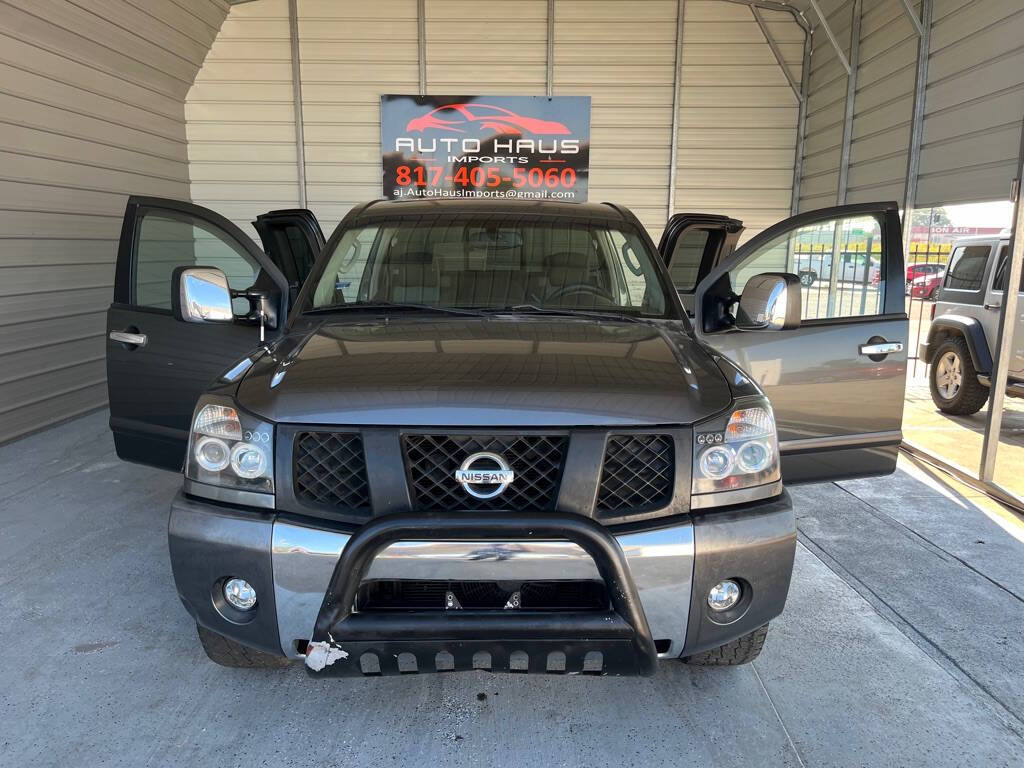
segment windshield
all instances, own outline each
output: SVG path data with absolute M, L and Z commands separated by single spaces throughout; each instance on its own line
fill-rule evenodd
M 535 310 L 596 311 L 660 317 L 666 314 L 667 300 L 650 251 L 636 231 L 599 220 L 535 216 L 468 216 L 436 215 L 362 225 L 347 229 L 338 241 L 313 291 L 312 308 L 321 309 L 370 304 L 413 304 L 425 307 L 499 310 L 527 306 Z

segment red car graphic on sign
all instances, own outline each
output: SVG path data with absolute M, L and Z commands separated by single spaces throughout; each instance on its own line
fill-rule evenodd
M 563 123 L 520 115 L 505 108 L 484 104 L 455 103 L 438 107 L 427 113 L 409 121 L 405 130 L 421 132 L 428 129 L 436 129 L 454 132 L 465 133 L 467 125 L 476 124 L 480 131 L 493 131 L 506 134 L 515 134 L 526 133 L 548 135 L 567 135 L 572 133 Z

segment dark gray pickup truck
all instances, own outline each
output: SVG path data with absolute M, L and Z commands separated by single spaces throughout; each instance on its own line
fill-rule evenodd
M 326 243 L 309 211 L 273 212 L 253 222 L 265 249 L 220 215 L 190 203 L 131 197 L 125 215 L 107 331 L 110 420 L 119 457 L 184 472 L 184 485 L 170 507 L 169 546 L 176 587 L 210 659 L 230 666 L 264 666 L 303 660 L 312 676 L 470 670 L 653 675 L 659 659 L 723 665 L 753 660 L 787 597 L 797 532 L 786 484 L 892 473 L 901 436 L 907 324 L 900 226 L 896 204 L 855 205 L 805 213 L 775 225 L 735 249 L 743 224 L 724 216 L 685 213 L 670 219 L 658 249 L 633 213 L 617 205 L 493 200 L 374 202 L 352 208 Z M 803 288 L 793 270 L 797 252 L 834 250 L 867 237 L 882 245 L 880 281 L 828 279 Z

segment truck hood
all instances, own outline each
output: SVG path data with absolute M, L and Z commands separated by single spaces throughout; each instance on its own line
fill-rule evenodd
M 241 407 L 276 423 L 486 427 L 650 425 L 689 424 L 725 409 L 732 402 L 728 384 L 710 356 L 679 328 L 648 324 L 542 317 L 510 318 L 484 317 L 401 318 L 363 323 L 327 321 L 304 333 L 288 336 L 252 367 L 235 394 Z

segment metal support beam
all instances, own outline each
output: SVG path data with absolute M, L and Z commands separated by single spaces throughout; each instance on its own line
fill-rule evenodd
M 802 93 L 800 87 L 796 82 L 784 60 L 783 56 L 776 42 L 772 36 L 757 6 L 751 5 L 750 9 L 759 27 L 762 34 L 770 48 L 777 62 L 799 102 L 803 99 Z
M 860 35 L 863 5 L 863 0 L 854 0 L 852 10 L 850 49 L 850 64 L 851 68 L 848 77 L 838 182 L 837 199 L 837 205 L 846 205 L 847 199 L 849 170 L 852 146 L 852 139 L 855 101 L 857 85 L 859 62 Z
M 1008 281 L 1003 287 L 1003 299 L 993 360 L 994 368 L 991 378 L 988 409 L 979 474 L 980 481 L 987 483 L 993 483 L 1004 407 L 1005 395 L 1009 369 L 1014 355 L 1013 340 L 1018 312 L 1018 296 L 1024 262 L 1024 199 L 1021 193 L 1021 182 L 1024 177 L 1024 119 L 1021 125 L 1021 137 L 1016 178 L 1013 185 L 1014 217 L 1008 269 Z
M 817 15 L 820 23 L 831 43 L 841 64 L 848 75 L 851 73 L 851 66 L 828 23 L 825 15 L 822 11 L 817 0 L 808 0 Z
M 667 217 L 671 217 L 675 211 L 675 197 L 677 170 L 679 119 L 679 112 L 681 104 L 681 78 L 683 43 L 685 4 L 685 0 L 677 0 L 677 14 L 675 48 L 671 130 L 667 206 Z
M 426 95 L 427 82 L 426 67 L 426 40 L 425 17 L 425 0 L 417 0 L 418 55 L 419 85 L 419 95 L 422 96 Z
M 546 94 L 549 99 L 553 96 L 553 77 L 554 55 L 555 13 L 555 0 L 548 0 L 547 5 L 547 26 L 546 81 Z
M 799 212 L 803 159 L 807 120 L 810 66 L 812 46 L 812 37 L 810 32 L 805 28 L 805 36 L 800 88 L 801 92 L 800 108 L 798 114 L 791 203 L 790 214 L 795 215 Z
M 916 205 L 916 200 L 923 132 L 923 125 L 926 96 L 931 32 L 934 0 L 922 0 L 921 10 L 922 34 L 919 39 L 911 130 L 904 198 L 904 216 L 903 221 L 904 253 L 909 254 L 912 230 L 912 215 Z
M 307 190 L 305 166 L 303 109 L 301 79 L 301 68 L 298 25 L 297 0 L 288 0 L 288 10 L 290 37 L 291 61 L 295 139 L 296 147 L 297 181 L 298 191 L 298 208 L 308 208 Z
M 777 2 L 774 0 L 721 0 L 723 1 L 762 9 L 790 14 L 802 29 L 808 32 L 811 32 L 811 26 L 802 12 L 790 5 L 785 1 Z
M 914 27 L 916 32 L 919 37 L 923 35 L 923 27 L 921 22 L 917 17 L 911 4 L 910 0 L 900 0 L 905 14 Z

